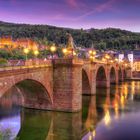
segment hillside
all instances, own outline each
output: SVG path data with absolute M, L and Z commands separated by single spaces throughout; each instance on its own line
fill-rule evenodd
M 0 21 L 0 36 L 11 36 L 16 39 L 19 38 L 30 38 L 39 41 L 43 43 L 48 42 L 53 42 L 57 44 L 66 44 L 67 40 L 67 36 L 66 35 L 67 33 L 71 33 L 74 39 L 76 46 L 89 48 L 92 44 L 93 43 L 96 48 L 100 50 L 104 50 L 108 49 L 115 50 L 125 50 L 127 49 L 132 50 L 140 46 L 140 33 L 135 33 L 128 31 L 117 29 L 110 28 L 104 29 L 98 30 L 100 29 L 96 29 L 82 30 L 84 29 L 79 30 L 67 28 L 62 28 L 53 26 L 45 25 L 36 25 L 22 24 L 8 23 Z

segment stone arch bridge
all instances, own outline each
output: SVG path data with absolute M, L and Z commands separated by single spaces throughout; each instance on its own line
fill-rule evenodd
M 111 84 L 117 84 L 125 79 L 127 71 L 123 65 L 107 63 L 105 63 L 98 61 L 90 62 L 90 61 L 75 59 L 58 59 L 50 61 L 46 61 L 42 64 L 26 66 L 8 67 L 0 69 L 0 98 L 4 95 L 14 87 L 16 87 L 16 89 L 20 94 L 22 99 L 20 104 L 25 107 L 39 109 L 53 110 L 71 112 L 75 112 L 81 110 L 82 106 L 82 94 L 93 95 L 96 93 L 96 87 L 109 88 Z

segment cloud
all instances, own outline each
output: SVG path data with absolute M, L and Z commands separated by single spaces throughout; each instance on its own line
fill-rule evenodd
M 72 7 L 77 7 L 78 5 L 78 0 L 66 0 L 67 4 Z
M 81 15 L 74 16 L 72 15 L 68 17 L 66 13 L 66 16 L 63 12 L 63 15 L 62 13 L 55 16 L 51 17 L 52 20 L 60 20 L 67 21 L 76 22 L 85 18 L 88 16 L 102 12 L 109 9 L 113 9 L 113 4 L 117 1 L 115 0 L 108 0 L 105 2 L 101 4 L 93 5 L 93 3 L 90 5 L 86 5 L 85 7 L 84 3 L 80 2 L 82 1 L 74 0 L 66 0 L 70 6 L 75 7 L 76 7 L 76 11 L 79 6 L 82 10 L 83 11 L 88 11 L 86 12 L 85 12 Z M 95 7 L 93 8 L 92 8 L 91 7 L 92 5 L 92 7 Z M 91 8 L 92 9 L 91 10 L 88 9 L 90 9 Z
M 78 17 L 78 19 L 82 19 L 90 15 L 102 12 L 109 9 L 112 9 L 113 4 L 117 1 L 115 0 L 108 0 L 107 2 L 100 4 L 99 4 L 93 9 L 92 9 L 89 11 Z

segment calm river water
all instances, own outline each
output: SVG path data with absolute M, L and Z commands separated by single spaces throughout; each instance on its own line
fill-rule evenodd
M 1 100 L 0 111 L 0 140 L 140 140 L 140 82 L 126 82 L 117 86 L 113 86 L 109 89 L 97 89 L 96 96 L 83 96 L 83 108 L 81 112 L 77 113 L 68 113 L 58 112 L 44 111 L 34 110 L 22 108 L 18 106 L 13 104 L 11 99 L 7 96 Z

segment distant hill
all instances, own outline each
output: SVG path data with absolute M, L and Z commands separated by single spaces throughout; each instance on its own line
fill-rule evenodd
M 124 30 L 111 28 L 103 29 L 90 29 L 86 30 L 80 29 L 74 29 L 58 27 L 46 25 L 37 25 L 21 24 L 9 23 L 1 21 L 0 22 L 0 36 L 11 36 L 15 39 L 20 38 L 29 38 L 42 42 L 42 43 L 47 42 L 53 42 L 57 44 L 66 44 L 67 40 L 67 36 L 66 35 L 67 33 L 71 33 L 74 39 L 76 46 L 89 48 L 90 47 L 91 47 L 93 43 L 95 47 L 100 50 L 107 50 L 105 49 L 114 50 L 132 50 L 140 47 L 140 33 L 136 33 Z

